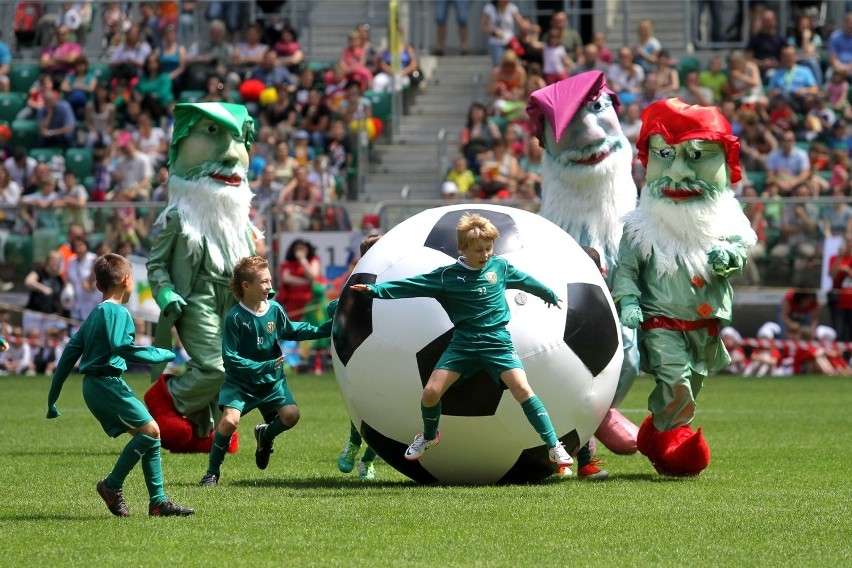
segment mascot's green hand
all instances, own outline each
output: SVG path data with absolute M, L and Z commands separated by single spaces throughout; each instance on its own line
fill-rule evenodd
M 174 299 L 168 304 L 163 311 L 166 316 L 177 318 L 181 316 L 182 310 L 187 304 L 185 300 L 179 296 Z
M 47 419 L 51 419 L 56 418 L 60 416 L 60 414 L 55 404 L 50 404 L 48 410 L 46 417 Z
M 724 275 L 728 269 L 728 266 L 731 260 L 729 252 L 725 248 L 718 246 L 713 246 L 708 252 L 708 262 L 716 273 L 720 275 Z
M 635 296 L 625 296 L 620 301 L 621 310 L 620 315 L 620 322 L 626 327 L 633 329 L 639 328 L 644 318 L 641 308 L 639 305 L 638 300 Z

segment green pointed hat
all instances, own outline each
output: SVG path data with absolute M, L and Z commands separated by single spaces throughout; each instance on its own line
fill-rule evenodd
M 244 137 L 246 150 L 250 149 L 255 133 L 254 120 L 249 114 L 245 105 L 230 103 L 208 102 L 210 103 L 180 103 L 174 106 L 174 116 L 175 120 L 169 156 L 166 166 L 169 167 L 176 158 L 177 149 L 181 140 L 187 136 L 196 123 L 204 118 L 208 118 L 226 127 L 239 136 Z

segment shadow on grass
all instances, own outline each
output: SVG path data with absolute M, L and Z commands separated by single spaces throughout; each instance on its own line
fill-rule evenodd
M 90 522 L 88 521 L 102 520 L 109 517 L 102 515 L 81 516 L 61 515 L 44 513 L 46 514 L 22 514 L 10 515 L 0 514 L 0 521 L 42 522 L 47 521 L 62 521 L 66 522 L 71 521 Z
M 280 478 L 258 479 L 240 479 L 223 481 L 223 485 L 229 485 L 234 487 L 261 488 L 304 489 L 355 489 L 360 490 L 372 488 L 390 488 L 417 487 L 421 485 L 411 480 L 375 480 L 367 481 L 356 477 L 344 478 L 339 478 Z
M 14 456 L 18 457 L 31 456 L 43 456 L 64 457 L 71 456 L 75 457 L 86 456 L 109 456 L 116 457 L 120 451 L 110 450 L 79 450 L 75 448 L 67 450 L 21 450 L 3 451 L 4 456 Z

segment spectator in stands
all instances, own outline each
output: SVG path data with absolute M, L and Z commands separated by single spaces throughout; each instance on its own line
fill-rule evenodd
M 265 166 L 260 176 L 255 181 L 250 182 L 250 186 L 255 195 L 255 201 L 258 205 L 253 213 L 253 219 L 256 226 L 263 230 L 274 234 L 277 229 L 275 222 L 275 215 L 272 219 L 272 226 L 268 226 L 266 222 L 268 211 L 279 201 L 284 190 L 284 185 L 276 179 L 276 170 L 275 165 L 270 163 Z
M 474 173 L 469 169 L 466 158 L 461 154 L 454 159 L 452 166 L 445 176 L 445 183 L 449 183 L 453 185 L 456 193 L 456 197 L 463 199 L 467 199 L 471 197 L 476 197 L 472 190 L 476 183 Z
M 21 209 L 20 216 L 27 226 L 24 232 L 31 235 L 38 229 L 54 229 L 58 231 L 60 227 L 57 212 L 63 205 L 62 195 L 57 191 L 57 181 L 48 171 L 47 175 L 39 176 L 36 190 L 23 196 L 20 200 Z
M 718 105 L 723 100 L 723 89 L 729 78 L 723 69 L 723 62 L 721 56 L 717 55 L 713 55 L 709 60 L 707 69 L 699 73 L 698 84 L 702 87 L 712 90 L 714 104 Z
M 99 81 L 96 85 L 93 98 L 86 104 L 85 127 L 87 132 L 86 145 L 91 147 L 99 143 L 104 145 L 109 144 L 112 139 L 115 123 L 115 116 L 116 112 L 114 103 L 109 100 L 109 89 L 107 83 Z
M 76 146 L 76 138 L 75 134 L 77 123 L 72 107 L 68 102 L 60 98 L 60 93 L 56 91 L 45 92 L 43 108 L 39 110 L 37 117 L 38 123 L 38 134 L 37 141 L 38 147 L 44 148 L 49 147 L 69 148 Z
M 816 337 L 816 330 L 819 320 L 820 304 L 816 292 L 812 290 L 800 289 L 790 289 L 784 295 L 779 308 L 778 323 L 781 327 L 780 338 L 786 338 L 791 327 L 799 325 L 798 331 L 808 338 Z
M 836 200 L 822 208 L 820 217 L 822 222 L 823 235 L 826 239 L 834 236 L 843 236 L 848 234 L 852 234 L 852 207 L 846 202 L 842 200 L 847 197 L 845 191 L 846 187 L 845 183 L 831 185 L 831 196 Z
M 811 174 L 811 166 L 807 152 L 795 145 L 795 135 L 791 130 L 782 134 L 780 147 L 771 152 L 767 158 L 767 184 L 773 183 L 778 185 L 780 195 L 785 196 L 790 195 L 796 186 L 803 184 L 807 187 L 807 182 Z
M 0 164 L 12 155 L 13 148 L 11 146 L 12 133 L 11 129 L 8 125 L 0 123 Z
M 546 38 L 546 44 L 543 50 L 543 65 L 542 67 L 545 81 L 548 85 L 567 78 L 570 70 L 575 63 L 567 53 L 565 48 L 561 42 L 561 32 L 557 29 L 552 28 L 548 32 Z
M 742 275 L 746 283 L 752 285 L 760 285 L 761 280 L 759 270 L 759 262 L 763 260 L 767 252 L 767 235 L 768 223 L 765 217 L 765 203 L 757 199 L 758 194 L 753 184 L 748 183 L 743 189 L 743 197 L 747 199 L 744 203 L 743 210 L 757 236 L 757 242 L 749 249 L 748 261 Z
M 309 241 L 302 239 L 295 239 L 287 249 L 284 260 L 279 268 L 279 290 L 276 299 L 283 305 L 288 316 L 294 321 L 302 321 L 306 307 L 310 303 L 313 296 L 313 286 L 315 282 L 319 282 L 323 276 L 321 262 L 316 253 L 316 247 Z
M 138 26 L 132 25 L 125 31 L 124 39 L 113 52 L 109 59 L 109 64 L 112 68 L 114 77 L 120 77 L 128 80 L 139 76 L 143 69 L 148 56 L 152 53 L 152 48 L 146 41 L 142 40 Z
M 699 84 L 699 72 L 696 70 L 689 70 L 684 77 L 684 83 L 677 95 L 682 101 L 690 105 L 713 106 L 713 93 L 711 89 L 704 87 Z
M 227 31 L 231 33 L 236 33 L 241 29 L 242 13 L 242 3 L 237 2 L 219 1 L 217 0 L 208 2 L 205 11 L 205 17 L 211 24 L 216 21 L 223 21 L 227 26 Z
M 146 57 L 144 71 L 139 77 L 134 89 L 134 93 L 138 98 L 142 110 L 147 111 L 153 120 L 160 123 L 163 119 L 172 115 L 172 109 L 175 102 L 174 93 L 172 89 L 173 82 L 171 76 L 161 68 L 160 59 L 156 53 L 153 52 Z
M 89 232 L 92 228 L 88 213 L 87 207 L 89 196 L 86 187 L 78 181 L 75 171 L 67 168 L 62 174 L 62 178 L 58 184 L 58 191 L 59 195 L 57 207 L 60 214 L 60 222 L 63 227 L 69 227 L 73 224 L 77 224 Z
M 187 52 L 187 89 L 200 89 L 205 85 L 209 75 L 214 74 L 222 78 L 223 82 L 230 77 L 228 69 L 232 60 L 233 46 L 227 39 L 225 24 L 220 20 L 210 21 L 207 39 L 199 44 L 193 44 Z M 239 84 L 238 76 L 234 74 L 233 81 L 229 80 L 227 84 L 227 88 L 236 88 Z
M 569 26 L 567 14 L 563 11 L 557 11 L 551 17 L 549 29 L 540 37 L 545 44 L 552 31 L 557 30 L 559 37 L 559 42 L 563 46 L 568 57 L 575 63 L 583 60 L 583 51 L 584 47 L 580 34 Z
M 294 75 L 300 70 L 301 66 L 305 59 L 304 53 L 298 42 L 298 36 L 294 28 L 289 25 L 284 25 L 281 30 L 279 39 L 274 45 L 274 51 L 278 58 L 278 65 L 285 67 Z
M 852 118 L 852 108 L 849 101 L 849 84 L 844 74 L 841 73 L 831 74 L 830 80 L 823 86 L 827 104 L 835 113 L 838 118 Z
M 30 179 L 33 175 L 38 164 L 36 159 L 28 155 L 27 149 L 21 146 L 17 146 L 12 150 L 12 155 L 4 161 L 4 165 L 13 181 L 22 189 L 21 194 L 30 185 Z
M 626 138 L 630 141 L 632 147 L 635 149 L 635 144 L 638 139 L 642 124 L 641 115 L 641 110 L 639 103 L 635 102 L 625 106 L 625 109 L 620 118 L 621 129 Z
M 68 265 L 66 280 L 73 287 L 74 293 L 74 304 L 70 311 L 72 319 L 84 321 L 91 311 L 100 303 L 102 296 L 97 289 L 92 269 L 94 261 L 97 257 L 90 249 L 88 240 L 84 237 L 76 241 L 74 245 L 74 256 L 69 260 Z
M 162 30 L 160 46 L 155 49 L 154 53 L 158 59 L 161 72 L 167 73 L 172 82 L 171 90 L 174 95 L 179 95 L 184 88 L 185 84 L 185 75 L 187 68 L 187 52 L 185 46 L 178 44 L 177 37 L 177 23 L 171 24 L 165 26 Z
M 147 155 L 154 169 L 157 170 L 165 164 L 166 159 L 170 143 L 170 139 L 163 128 L 153 123 L 150 113 L 142 111 L 137 120 L 137 129 L 134 136 L 137 147 L 140 151 Z
M 51 250 L 43 263 L 37 265 L 25 277 L 24 284 L 29 293 L 22 321 L 24 335 L 34 330 L 43 338 L 45 328 L 55 325 L 56 320 L 48 316 L 61 314 L 60 295 L 64 286 L 64 280 L 61 274 L 63 266 L 62 256 L 57 250 Z
M 247 78 L 256 79 L 262 82 L 267 87 L 276 87 L 280 85 L 285 85 L 288 92 L 295 89 L 296 79 L 285 66 L 279 64 L 277 54 L 272 50 L 268 50 L 261 56 L 261 63 L 250 70 L 247 75 Z
M 49 74 L 42 73 L 28 90 L 26 105 L 16 116 L 16 120 L 29 120 L 36 119 L 39 111 L 44 107 L 44 97 L 45 93 L 54 90 L 54 83 Z
M 740 110 L 740 116 L 742 127 L 742 132 L 739 139 L 742 164 L 747 171 L 758 171 L 763 172 L 767 170 L 767 162 L 769 155 L 778 148 L 778 142 L 770 129 L 762 123 L 758 114 L 752 110 Z
M 21 375 L 34 374 L 32 349 L 28 342 L 24 341 L 24 334 L 21 327 L 14 327 L 11 335 L 7 338 L 9 341 L 9 347 L 0 363 L 0 375 L 9 375 L 7 374 Z
M 583 46 L 581 57 L 577 63 L 571 69 L 569 75 L 573 76 L 584 72 L 597 70 L 605 73 L 608 69 L 609 65 L 602 61 L 599 57 L 599 51 L 597 46 L 593 43 L 589 43 Z
M 807 183 L 800 183 L 794 187 L 791 196 L 799 198 L 797 202 L 787 203 L 782 211 L 780 234 L 780 239 L 770 252 L 773 261 L 782 265 L 788 265 L 792 260 L 794 270 L 800 273 L 806 265 L 817 258 L 820 234 L 819 227 L 819 209 L 814 203 L 803 201 L 811 198 L 811 190 Z M 792 278 L 796 279 L 798 274 L 794 273 Z
M 338 113 L 345 123 L 352 127 L 352 122 L 364 119 L 368 119 L 372 117 L 372 105 L 369 99 L 363 96 L 363 92 L 359 84 L 355 81 L 350 81 L 345 88 L 345 98 L 341 101 Z M 312 138 L 316 137 L 315 133 Z
M 0 92 L 8 92 L 10 88 L 9 74 L 11 69 L 11 60 L 12 62 L 11 52 L 7 44 L 1 39 L 0 40 Z M 0 39 L 2 37 L 2 32 L 0 32 Z
M 295 133 L 293 140 L 293 146 L 291 150 L 291 154 L 296 161 L 297 165 L 308 167 L 315 157 L 316 153 L 314 149 L 310 144 L 311 137 L 310 133 L 304 130 L 300 130 Z
M 93 96 L 97 82 L 95 74 L 89 70 L 88 59 L 82 55 L 74 62 L 74 71 L 66 75 L 61 82 L 60 86 L 60 90 L 72 108 L 78 122 L 85 121 L 86 107 Z
M 308 178 L 308 168 L 304 166 L 297 166 L 294 171 L 294 178 L 286 185 L 278 202 L 288 204 L 285 208 L 286 218 L 286 231 L 300 231 L 309 230 L 311 226 L 311 208 L 303 205 L 307 203 L 318 203 L 322 202 L 322 196 L 318 187 L 310 182 Z
M 594 32 L 592 42 L 597 46 L 599 55 L 599 60 L 607 65 L 611 65 L 614 60 L 613 55 L 607 44 L 606 34 L 603 32 Z
M 231 60 L 231 70 L 235 71 L 241 80 L 245 78 L 248 71 L 258 66 L 262 63 L 264 54 L 269 50 L 269 46 L 261 42 L 263 33 L 262 26 L 256 23 L 248 25 L 245 31 L 245 41 L 236 43 L 232 51 Z
M 401 84 L 396 86 L 398 90 L 412 87 L 412 76 L 420 72 L 418 59 L 413 45 L 404 41 L 403 31 L 400 27 L 398 34 L 400 45 L 399 51 Z M 377 72 L 372 81 L 372 90 L 380 92 L 392 92 L 394 85 L 394 77 L 391 62 L 391 53 L 389 49 L 385 49 L 377 58 L 376 68 Z M 418 79 L 416 75 L 414 80 L 418 85 L 422 78 L 422 74 Z
M 492 67 L 498 67 L 502 61 L 502 57 L 513 39 L 516 40 L 515 25 L 521 31 L 526 29 L 529 24 L 523 17 L 516 5 L 508 0 L 496 0 L 485 5 L 480 23 L 480 30 L 488 39 L 488 50 L 491 57 Z
M 844 240 L 836 254 L 830 258 L 828 271 L 832 281 L 832 288 L 828 294 L 829 306 L 831 315 L 832 325 L 837 331 L 841 341 L 852 341 L 852 232 L 847 231 L 844 235 Z
M 493 106 L 495 114 L 502 116 L 513 117 L 525 106 L 526 102 L 524 87 L 526 79 L 526 70 L 519 64 L 517 56 L 513 50 L 507 50 L 503 53 L 500 65 L 493 69 L 485 92 L 493 98 Z
M 478 102 L 474 102 L 469 107 L 466 124 L 462 129 L 459 136 L 459 150 L 466 159 L 469 167 L 475 174 L 479 176 L 481 155 L 489 151 L 493 145 L 494 141 L 500 139 L 501 134 L 497 125 L 487 119 L 487 113 L 484 105 Z
M 805 107 L 806 98 L 813 96 L 819 91 L 819 86 L 809 68 L 797 64 L 795 49 L 791 46 L 784 46 L 780 52 L 780 60 L 767 87 L 770 98 L 784 98 L 796 111 L 801 112 Z
M 761 13 L 759 30 L 750 37 L 746 46 L 747 55 L 757 64 L 765 80 L 769 76 L 771 71 L 778 67 L 782 47 L 786 45 L 786 40 L 778 31 L 777 17 L 773 10 L 766 9 Z
M 823 84 L 823 75 L 821 63 L 821 49 L 823 46 L 822 37 L 814 30 L 813 21 L 809 14 L 802 12 L 796 17 L 793 32 L 787 39 L 788 45 L 793 46 L 796 50 L 797 64 L 810 68 L 818 84 Z
M 354 81 L 358 83 L 362 91 L 369 89 L 371 85 L 373 74 L 370 68 L 371 63 L 367 59 L 367 51 L 362 36 L 356 29 L 347 34 L 347 46 L 342 49 L 341 53 L 336 65 L 343 76 L 348 81 Z
M 618 50 L 618 63 L 611 66 L 606 77 L 608 85 L 617 95 L 621 103 L 625 105 L 635 101 L 642 87 L 645 77 L 645 73 L 641 66 L 634 62 L 634 56 L 632 51 L 629 47 L 623 46 Z
M 747 58 L 741 50 L 732 50 L 728 57 L 728 81 L 723 89 L 724 96 L 742 104 L 754 105 L 761 104 L 765 107 L 767 103 L 763 90 L 763 84 L 760 70 L 755 62 Z
M 852 74 L 852 12 L 847 12 L 844 19 L 843 27 L 832 32 L 829 37 L 828 46 L 828 56 L 830 69 L 832 73 L 841 73 L 847 80 Z
M 123 32 L 125 28 L 129 23 L 125 11 L 120 2 L 107 2 L 103 9 L 103 14 L 102 18 L 104 30 L 104 42 L 107 53 L 113 53 L 118 46 Z
M 118 153 L 114 171 L 115 193 L 113 200 L 118 201 L 146 201 L 150 194 L 151 182 L 154 175 L 154 170 L 148 157 L 138 150 L 135 142 L 131 133 L 125 130 L 118 133 L 116 138 Z
M 656 68 L 657 60 L 658 55 L 662 47 L 658 39 L 654 35 L 653 23 L 648 19 L 643 19 L 638 24 L 636 30 L 637 42 L 632 49 L 635 63 L 641 66 L 644 72 L 650 72 Z
M 323 147 L 325 136 L 328 130 L 333 113 L 322 97 L 322 93 L 317 88 L 310 91 L 307 103 L 301 109 L 300 125 L 301 129 L 308 132 L 313 145 L 319 148 Z M 360 85 L 352 80 L 345 90 L 345 97 L 340 102 L 338 113 L 347 125 L 356 118 L 368 118 L 371 114 L 369 100 L 361 96 Z M 361 113 L 357 113 L 360 107 Z
M 524 175 L 516 158 L 508 151 L 505 141 L 502 137 L 494 141 L 490 152 L 483 157 L 480 170 L 481 179 L 480 186 L 480 197 L 484 199 L 508 199 L 516 192 L 518 181 L 522 179 Z
M 460 51 L 461 55 L 468 55 L 468 31 L 467 27 L 469 12 L 469 0 L 437 0 L 436 5 L 436 44 L 433 53 L 437 56 L 444 56 L 446 37 L 446 27 L 450 6 L 454 7 L 460 46 Z
M 646 75 L 641 88 L 638 94 L 635 98 L 635 101 L 642 110 L 654 102 L 668 98 L 675 95 L 675 92 L 667 96 L 660 92 L 658 86 L 659 80 L 657 72 L 651 72 Z
M 681 87 L 680 82 L 680 74 L 678 70 L 670 64 L 671 60 L 668 50 L 662 49 L 657 53 L 657 63 L 654 69 L 646 72 L 646 78 L 652 73 L 656 73 L 656 95 L 660 98 L 667 98 L 676 96 Z
M 66 26 L 59 26 L 55 31 L 55 42 L 42 51 L 39 61 L 42 71 L 49 74 L 56 84 L 61 83 L 65 76 L 74 70 L 74 64 L 77 58 L 83 55 L 81 46 L 77 43 L 70 40 L 70 29 Z

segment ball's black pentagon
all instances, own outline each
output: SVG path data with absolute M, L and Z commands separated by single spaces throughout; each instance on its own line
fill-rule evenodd
M 473 417 L 490 416 L 495 414 L 503 394 L 507 388 L 502 381 L 495 381 L 482 369 L 471 375 L 462 377 L 448 389 L 441 399 L 441 407 L 442 415 Z M 435 366 L 443 353 L 448 348 L 454 329 L 450 329 L 417 352 L 416 357 L 421 382 L 425 386 Z
M 470 209 L 458 210 L 447 213 L 436 222 L 426 239 L 424 246 L 443 252 L 454 259 L 458 257 L 458 246 L 456 234 L 456 228 L 462 215 L 466 213 L 477 213 L 490 220 L 499 232 L 500 236 L 494 244 L 494 255 L 504 255 L 522 248 L 522 243 L 518 227 L 514 219 L 507 214 L 490 210 L 471 208 Z
M 387 463 L 399 472 L 416 481 L 423 484 L 435 484 L 438 480 L 423 467 L 419 461 L 410 461 L 403 458 L 408 445 L 383 435 L 367 423 L 362 421 L 360 431 L 363 438 L 372 449 Z
M 372 311 L 373 299 L 368 295 L 352 291 L 349 287 L 354 284 L 374 284 L 377 278 L 376 274 L 361 273 L 351 274 L 342 290 L 334 316 L 332 331 L 332 339 L 336 353 L 345 367 L 357 348 L 372 334 Z
M 546 445 L 542 445 L 527 449 L 523 451 L 511 469 L 499 480 L 497 484 L 512 484 L 535 483 L 548 477 L 556 472 L 556 466 L 549 461 L 548 449 Z M 559 438 L 568 452 L 575 455 L 580 446 L 579 436 L 575 429 Z
M 566 324 L 563 338 L 565 342 L 575 353 L 594 377 L 604 370 L 611 360 L 618 348 L 619 332 L 604 290 L 599 286 L 587 283 L 571 283 L 567 285 L 566 305 Z

